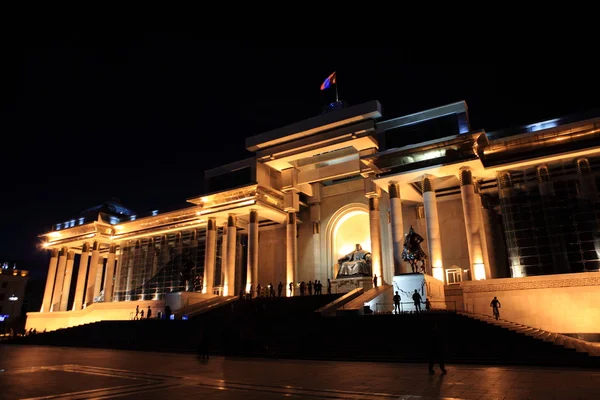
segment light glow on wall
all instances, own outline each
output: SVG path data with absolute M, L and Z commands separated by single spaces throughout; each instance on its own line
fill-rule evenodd
M 444 282 L 444 272 L 443 268 L 438 267 L 434 267 L 433 269 L 432 267 L 432 273 L 434 278 L 439 280 L 442 282 Z
M 341 217 L 335 227 L 333 232 L 334 244 L 334 252 L 336 259 L 344 256 L 355 250 L 355 245 L 360 244 L 364 250 L 371 252 L 370 229 L 369 216 L 366 211 L 356 210 L 348 213 Z
M 486 280 L 485 267 L 483 263 L 476 263 L 472 266 L 474 266 L 474 275 L 475 280 Z

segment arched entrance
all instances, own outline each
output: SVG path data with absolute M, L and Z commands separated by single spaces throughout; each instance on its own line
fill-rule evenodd
M 334 271 L 338 259 L 354 250 L 356 243 L 360 244 L 366 251 L 371 251 L 370 228 L 369 210 L 367 204 L 356 203 L 352 203 L 341 208 L 332 216 L 327 225 L 326 234 L 326 243 L 328 267 L 327 276 L 335 279 Z

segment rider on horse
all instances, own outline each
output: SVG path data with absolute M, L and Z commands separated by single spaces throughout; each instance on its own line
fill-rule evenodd
M 417 233 L 416 233 L 411 225 L 408 233 L 405 239 L 403 249 L 402 255 L 402 259 L 410 264 L 412 269 L 413 273 L 419 272 L 419 268 L 417 264 L 420 262 L 421 264 L 420 266 L 421 272 L 425 273 L 425 271 L 427 256 L 419 244 L 425 240 Z

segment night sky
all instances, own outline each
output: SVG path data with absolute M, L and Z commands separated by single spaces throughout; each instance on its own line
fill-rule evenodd
M 257 48 L 247 43 L 222 41 L 207 42 L 186 34 L 153 34 L 114 37 L 78 35 L 31 37 L 13 45 L 0 77 L 0 130 L 2 134 L 0 178 L 0 260 L 17 260 L 20 268 L 32 270 L 34 277 L 45 277 L 46 255 L 37 248 L 39 234 L 49 230 L 52 224 L 76 217 L 82 210 L 115 198 L 138 213 L 185 204 L 186 198 L 203 193 L 203 170 L 250 156 L 244 147 L 244 138 L 318 114 L 334 92 L 321 92 L 318 87 L 331 72 L 337 71 L 340 97 L 351 105 L 377 98 L 383 106 L 386 119 L 461 100 L 468 103 L 472 127 L 492 130 L 544 120 L 600 106 L 597 66 L 592 63 L 573 65 L 528 64 L 529 60 L 520 59 L 506 64 L 415 64 L 402 49 L 386 48 L 302 49 Z

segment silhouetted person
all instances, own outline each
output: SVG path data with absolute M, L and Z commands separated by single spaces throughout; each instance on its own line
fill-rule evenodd
M 280 280 L 280 283 L 278 285 L 278 297 L 281 297 L 282 295 L 283 288 L 283 284 Z
M 311 295 L 313 294 L 313 285 L 312 281 L 309 281 L 307 285 L 308 290 L 308 294 Z
M 332 288 L 330 279 L 328 277 L 327 282 L 327 294 L 332 294 Z
M 425 303 L 426 311 L 430 311 L 431 307 L 430 299 L 426 298 Z
M 141 310 L 140 313 L 140 319 L 143 319 L 144 317 L 144 310 Z
M 260 297 L 262 288 L 260 284 L 261 283 L 257 284 L 256 291 L 256 296 L 259 297 Z
M 374 288 L 376 288 L 378 284 L 378 279 L 376 274 L 374 274 L 373 281 Z
M 412 296 L 412 297 L 415 307 L 416 312 L 421 312 L 421 304 L 422 298 L 420 294 L 418 292 L 416 288 Z
M 493 308 L 493 314 L 496 320 L 498 320 L 500 315 L 499 310 L 500 307 L 501 309 L 501 305 L 499 301 L 495 295 L 489 306 Z
M 147 313 L 147 319 L 150 319 L 151 317 L 152 312 L 150 306 L 148 306 Z
M 197 353 L 200 359 L 207 360 L 209 359 L 210 334 L 209 329 L 201 328 L 199 332 L 199 339 L 197 349 Z
M 393 298 L 394 308 L 394 312 L 397 314 L 401 313 L 400 312 L 400 304 L 401 298 L 398 291 L 396 291 L 394 296 Z
M 268 287 L 269 291 L 269 296 L 270 298 L 274 298 L 275 296 L 275 291 L 274 287 L 272 283 L 269 283 Z
M 139 317 L 139 305 L 137 305 L 136 308 L 135 315 L 134 319 L 137 320 Z
M 172 316 L 172 311 L 170 307 L 171 306 L 167 306 L 169 305 L 165 306 L 165 316 L 166 320 L 170 320 L 171 314 Z
M 293 282 L 290 282 L 289 285 L 289 296 L 292 297 L 293 295 Z
M 443 336 L 440 331 L 438 324 L 434 323 L 430 330 L 429 335 L 429 346 L 430 351 L 429 354 L 429 373 L 434 374 L 435 372 L 433 366 L 435 360 L 437 358 L 440 369 L 443 374 L 447 373 L 444 362 L 444 351 Z
M 303 280 L 300 284 L 300 295 L 303 296 L 304 296 L 306 288 L 306 285 L 304 281 Z

